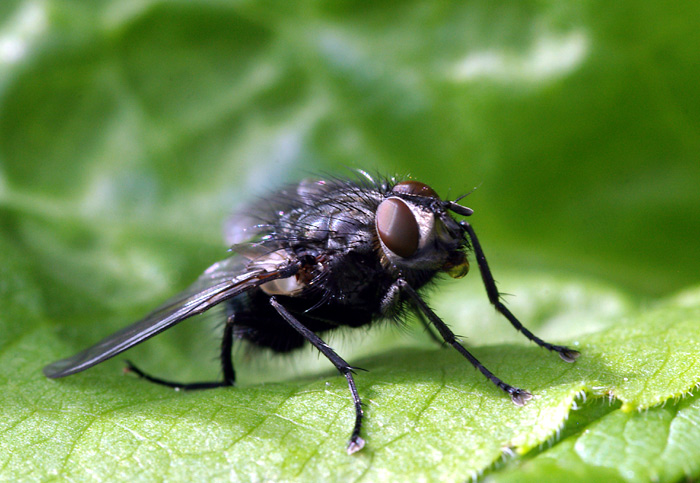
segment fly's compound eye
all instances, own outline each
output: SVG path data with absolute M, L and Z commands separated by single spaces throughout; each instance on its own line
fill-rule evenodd
M 410 180 L 408 181 L 403 181 L 397 184 L 393 187 L 392 192 L 399 194 L 404 194 L 434 198 L 439 199 L 439 197 L 433 189 L 427 185 L 421 182 Z
M 413 255 L 418 249 L 420 234 L 418 224 L 411 210 L 404 201 L 397 198 L 389 198 L 380 203 L 376 213 L 376 226 L 379 237 L 384 246 L 392 252 L 400 257 L 407 258 Z

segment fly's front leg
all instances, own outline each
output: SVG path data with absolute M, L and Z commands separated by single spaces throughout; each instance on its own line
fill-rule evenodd
M 455 335 L 449 328 L 428 306 L 416 291 L 403 279 L 398 279 L 394 285 L 408 296 L 416 309 L 423 313 L 437 330 L 446 342 L 453 347 L 468 360 L 472 363 L 472 365 L 494 384 L 509 395 L 514 404 L 521 406 L 525 404 L 528 400 L 532 398 L 532 394 L 524 389 L 517 388 L 505 383 L 491 372 L 468 351 L 458 340 Z
M 489 267 L 484 253 L 479 241 L 473 229 L 469 223 L 462 220 L 459 224 L 468 235 L 472 244 L 485 288 L 490 302 L 495 306 L 496 310 L 506 317 L 515 328 L 536 344 L 547 349 L 558 353 L 562 360 L 569 362 L 573 362 L 580 356 L 579 352 L 564 346 L 554 345 L 542 340 L 527 329 L 522 324 L 502 302 L 496 284 Z
M 352 454 L 360 450 L 364 447 L 365 441 L 360 436 L 363 414 L 362 403 L 353 378 L 353 368 L 319 337 L 300 322 L 283 306 L 272 295 L 269 302 L 282 318 L 332 362 L 341 374 L 345 376 L 350 390 L 355 408 L 356 419 L 354 428 L 347 446 L 347 453 Z

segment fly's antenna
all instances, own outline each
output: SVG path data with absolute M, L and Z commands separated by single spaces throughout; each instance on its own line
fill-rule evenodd
M 453 201 L 446 201 L 446 208 L 455 213 L 462 216 L 470 216 L 475 212 L 471 208 L 464 206 L 460 205 Z
M 455 213 L 464 216 L 470 216 L 474 213 L 472 209 L 458 204 L 458 202 L 471 194 L 475 191 L 480 187 L 482 183 L 481 183 L 468 192 L 458 197 L 453 201 L 446 201 L 446 208 Z
M 461 200 L 470 195 L 479 188 L 480 188 L 483 183 L 483 181 L 473 188 L 468 192 L 460 196 L 454 200 L 454 203 L 458 203 Z

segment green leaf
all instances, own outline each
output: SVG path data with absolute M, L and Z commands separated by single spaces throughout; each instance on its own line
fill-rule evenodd
M 576 420 L 576 433 L 526 463 L 547 475 L 553 460 L 559 461 L 558 471 L 580 470 L 584 463 L 593 467 L 588 477 L 606 469 L 630 480 L 667 476 L 661 481 L 672 481 L 682 474 L 695 475 L 699 469 L 688 466 L 685 454 L 693 452 L 700 440 L 692 418 L 700 417 L 693 398 L 672 403 L 698 385 L 700 293 L 698 289 L 645 314 L 627 316 L 627 320 L 568 340 L 584 354 L 573 366 L 528 344 L 473 346 L 473 352 L 501 378 L 533 391 L 536 399 L 519 409 L 452 350 L 418 347 L 386 350 L 376 355 L 359 358 L 358 365 L 372 370 L 357 376 L 359 389 L 366 402 L 366 449 L 351 458 L 342 450 L 352 424 L 352 407 L 344 380 L 336 375 L 297 377 L 281 382 L 202 392 L 181 393 L 117 375 L 117 364 L 107 364 L 63 381 L 49 382 L 39 373 L 41 362 L 67 353 L 65 344 L 57 346 L 47 330 L 35 330 L 19 338 L 0 358 L 0 363 L 11 375 L 0 399 L 6 414 L 2 454 L 10 455 L 3 468 L 7 478 L 41 478 L 54 473 L 70 479 L 85 476 L 85 467 L 111 478 L 206 478 L 231 476 L 237 479 L 308 479 L 323 473 L 344 479 L 456 479 L 484 471 L 509 452 L 528 453 L 554 437 L 583 396 L 623 402 L 601 416 Z M 637 450 L 666 456 L 656 467 L 643 466 Z M 549 294 L 565 311 L 567 291 Z M 513 330 L 503 320 L 494 330 Z M 664 338 L 659 336 L 660 319 L 666 327 Z M 668 406 L 639 412 L 666 401 Z M 629 462 L 613 455 L 629 455 Z M 573 457 L 582 451 L 582 463 Z
M 10 0 L 0 3 L 0 459 L 0 480 L 341 480 L 391 481 L 540 478 L 674 481 L 700 477 L 697 398 L 700 295 L 698 288 L 700 224 L 698 142 L 697 6 L 632 3 L 453 2 L 119 1 Z M 479 186 L 465 201 L 476 211 L 471 219 L 511 309 L 538 336 L 578 348 L 583 356 L 572 366 L 530 344 L 488 305 L 477 273 L 460 282 L 439 282 L 430 303 L 491 370 L 506 381 L 532 391 L 536 398 L 520 409 L 452 350 L 437 348 L 419 328 L 404 332 L 388 326 L 331 336 L 328 342 L 353 364 L 371 371 L 357 373 L 358 388 L 366 404 L 365 449 L 350 457 L 343 451 L 354 419 L 346 383 L 311 349 L 285 359 L 236 350 L 239 387 L 181 394 L 120 374 L 122 361 L 111 361 L 65 380 L 49 381 L 40 373 L 43 365 L 79 350 L 135 320 L 227 254 L 220 241 L 221 223 L 239 202 L 315 172 L 345 175 L 349 168 L 413 175 L 452 199 Z M 216 378 L 217 318 L 188 321 L 127 354 L 152 373 L 189 381 Z
M 571 481 L 588 481 L 592 478 L 602 477 L 609 481 L 678 481 L 695 478 L 700 472 L 698 457 L 700 453 L 700 433 L 697 428 L 700 421 L 700 403 L 697 396 L 688 396 L 679 402 L 662 407 L 656 407 L 640 413 L 628 412 L 607 406 L 605 414 L 596 414 L 588 420 L 585 413 L 591 411 L 590 405 L 601 405 L 595 401 L 579 410 L 585 414 L 567 421 L 566 428 L 571 427 L 574 434 L 557 443 L 554 447 L 508 469 L 491 475 L 488 481 L 515 481 L 519 482 L 540 481 L 544 478 L 553 480 L 564 478 Z M 593 408 L 597 413 L 602 411 L 598 408 Z

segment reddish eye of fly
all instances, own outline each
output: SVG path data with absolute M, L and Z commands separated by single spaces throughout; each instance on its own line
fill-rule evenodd
M 403 181 L 394 186 L 392 190 L 394 193 L 405 194 L 428 197 L 439 199 L 439 197 L 433 189 L 427 185 L 421 182 L 411 180 L 407 181 Z
M 376 225 L 378 234 L 381 240 L 387 248 L 400 257 L 407 258 L 411 256 L 417 251 L 419 242 L 419 230 L 417 222 L 412 212 L 405 202 L 396 198 L 390 198 L 383 201 L 379 206 L 376 213 Z

